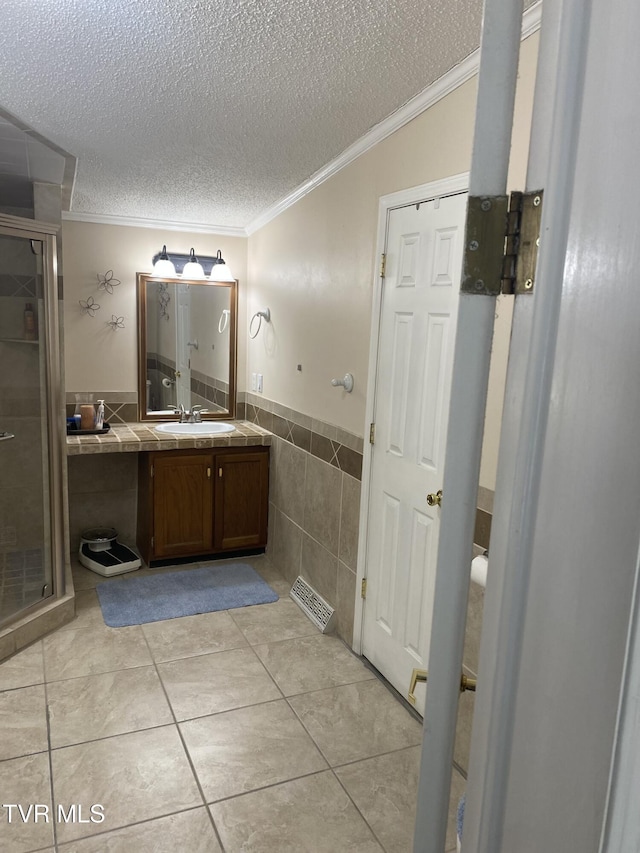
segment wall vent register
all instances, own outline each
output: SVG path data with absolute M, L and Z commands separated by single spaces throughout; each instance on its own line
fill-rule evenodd
M 322 598 L 318 594 L 301 576 L 298 576 L 290 592 L 290 596 L 298 605 L 318 628 L 324 633 L 330 632 L 334 625 L 334 609 Z

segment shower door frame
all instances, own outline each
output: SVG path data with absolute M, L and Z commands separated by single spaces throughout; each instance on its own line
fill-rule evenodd
M 41 608 L 65 595 L 65 562 L 63 460 L 65 456 L 65 448 L 61 426 L 62 408 L 62 388 L 58 296 L 57 236 L 59 225 L 7 215 L 0 213 L 0 237 L 7 236 L 37 241 L 42 244 L 42 269 L 45 334 L 44 341 L 45 371 L 45 386 L 49 488 L 49 505 L 51 548 L 51 594 L 17 612 L 0 627 L 0 632 L 10 628 L 16 623 L 37 614 Z

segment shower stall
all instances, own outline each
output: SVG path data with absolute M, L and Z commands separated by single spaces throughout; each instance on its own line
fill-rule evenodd
M 63 498 L 63 404 L 61 382 L 58 288 L 55 227 L 35 221 L 0 214 L 0 639 L 35 618 L 65 594 L 65 560 Z

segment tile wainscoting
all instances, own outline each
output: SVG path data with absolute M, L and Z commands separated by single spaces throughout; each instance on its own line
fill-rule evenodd
M 336 611 L 338 635 L 351 646 L 353 636 L 353 619 L 356 596 L 356 571 L 363 445 L 363 438 L 247 392 L 240 397 L 246 421 L 255 423 L 272 432 L 268 552 L 290 583 L 301 574 Z

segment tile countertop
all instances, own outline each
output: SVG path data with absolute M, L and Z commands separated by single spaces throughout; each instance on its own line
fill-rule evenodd
M 210 436 L 187 437 L 160 433 L 154 430 L 155 422 L 121 424 L 112 426 L 109 432 L 101 435 L 66 435 L 67 456 L 101 453 L 152 451 L 235 446 L 270 445 L 272 433 L 253 423 L 245 421 L 234 421 L 235 432 Z

